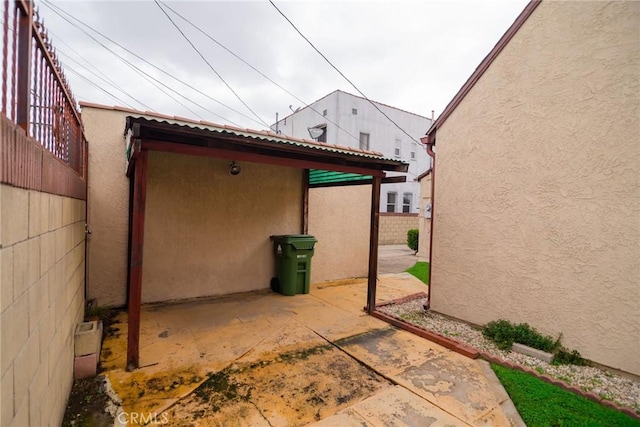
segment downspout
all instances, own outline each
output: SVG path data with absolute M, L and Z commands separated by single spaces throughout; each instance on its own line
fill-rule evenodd
M 436 159 L 434 149 L 436 141 L 435 138 L 435 130 L 433 133 L 422 138 L 420 141 L 426 144 L 426 148 L 428 155 L 432 158 L 431 175 L 431 209 L 430 232 L 430 243 L 429 264 L 428 270 L 429 276 L 429 281 L 427 301 L 424 305 L 424 310 L 429 310 L 432 292 L 432 265 L 433 243 L 433 236 L 435 213 L 435 191 Z

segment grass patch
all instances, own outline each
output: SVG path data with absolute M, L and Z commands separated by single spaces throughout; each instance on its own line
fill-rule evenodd
M 526 373 L 500 366 L 492 363 L 491 366 L 511 398 L 526 425 L 530 427 L 543 426 L 640 426 L 640 421 L 627 415 L 545 382 L 540 379 Z
M 416 262 L 416 264 L 405 271 L 411 274 L 423 282 L 428 285 L 429 283 L 429 262 Z

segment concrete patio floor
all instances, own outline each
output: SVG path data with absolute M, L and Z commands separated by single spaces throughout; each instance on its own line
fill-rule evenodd
M 519 416 L 486 362 L 472 360 L 365 314 L 363 309 L 366 299 L 366 278 L 323 283 L 313 286 L 310 294 L 287 297 L 269 292 L 255 293 L 169 304 L 143 306 L 140 341 L 140 370 L 125 372 L 126 336 L 126 314 L 120 314 L 104 342 L 100 361 L 111 386 L 122 402 L 123 420 L 155 420 L 169 425 L 290 426 L 314 424 L 321 426 L 414 426 L 475 425 L 507 426 L 519 424 Z M 425 285 L 407 273 L 379 276 L 378 303 L 425 290 Z

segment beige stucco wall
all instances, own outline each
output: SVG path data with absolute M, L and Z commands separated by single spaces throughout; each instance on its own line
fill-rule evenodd
M 125 174 L 125 149 L 124 132 L 126 113 L 96 108 L 83 107 L 82 114 L 86 137 L 89 144 L 88 213 L 88 222 L 91 232 L 87 239 L 87 298 L 96 298 L 99 305 L 123 306 L 126 301 L 128 229 L 129 181 Z
M 143 262 L 143 302 L 196 297 L 268 288 L 274 267 L 269 238 L 271 234 L 297 234 L 301 231 L 302 170 L 241 162 L 242 173 L 236 177 L 228 174 L 229 161 L 157 153 L 152 151 L 149 157 L 148 184 Z M 96 298 L 99 304 L 121 306 L 126 303 L 129 181 L 125 175 L 124 130 L 127 112 L 85 106 L 82 112 L 86 137 L 90 144 L 89 157 L 89 225 L 92 232 L 88 240 L 88 298 Z
M 640 2 L 544 2 L 538 8 L 437 133 L 436 185 L 432 285 L 432 309 L 479 324 L 500 318 L 529 323 L 549 335 L 563 334 L 563 343 L 597 362 L 640 375 L 640 146 L 637 139 L 640 134 Z
M 85 201 L 12 187 L 4 184 L 0 186 L 1 237 L 0 246 L 0 373 L 0 426 L 36 426 L 61 424 L 73 379 L 74 339 L 75 326 L 83 317 L 85 247 L 84 243 Z
M 419 210 L 419 243 L 417 256 L 418 255 L 421 260 L 428 260 L 430 253 L 430 244 L 431 222 L 431 218 L 425 218 L 425 206 L 430 205 L 431 203 L 431 175 L 429 175 L 420 180 L 420 194 L 421 194 Z
M 419 225 L 418 215 L 414 213 L 409 214 L 403 213 L 380 213 L 379 230 L 379 245 L 390 245 L 407 244 L 407 233 L 409 229 L 416 229 Z
M 311 279 L 312 283 L 336 279 L 367 276 L 368 270 L 368 260 L 371 193 L 371 185 L 359 185 L 342 187 L 314 188 L 309 190 L 309 233 L 315 236 L 318 240 L 312 262 Z
M 241 162 L 242 172 L 234 177 L 228 173 L 229 161 L 225 160 L 155 152 L 150 152 L 149 160 L 143 267 L 143 302 L 157 301 L 215 295 L 269 288 L 275 269 L 270 235 L 287 234 L 299 234 L 301 229 L 302 173 L 300 169 Z

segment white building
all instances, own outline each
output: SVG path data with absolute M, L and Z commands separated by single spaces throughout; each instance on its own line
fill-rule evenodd
M 431 126 L 431 119 L 377 102 L 374 104 L 398 125 L 393 123 L 364 98 L 337 90 L 311 104 L 296 111 L 271 126 L 272 130 L 287 135 L 302 138 L 311 138 L 309 128 L 316 128 L 319 141 L 345 146 L 371 150 L 380 152 L 386 157 L 399 159 L 409 164 L 409 170 L 407 174 L 395 173 L 387 176 L 406 175 L 406 183 L 387 183 L 382 186 L 380 212 L 417 213 L 420 199 L 420 184 L 413 180 L 422 172 L 430 167 L 430 158 L 419 140 Z

